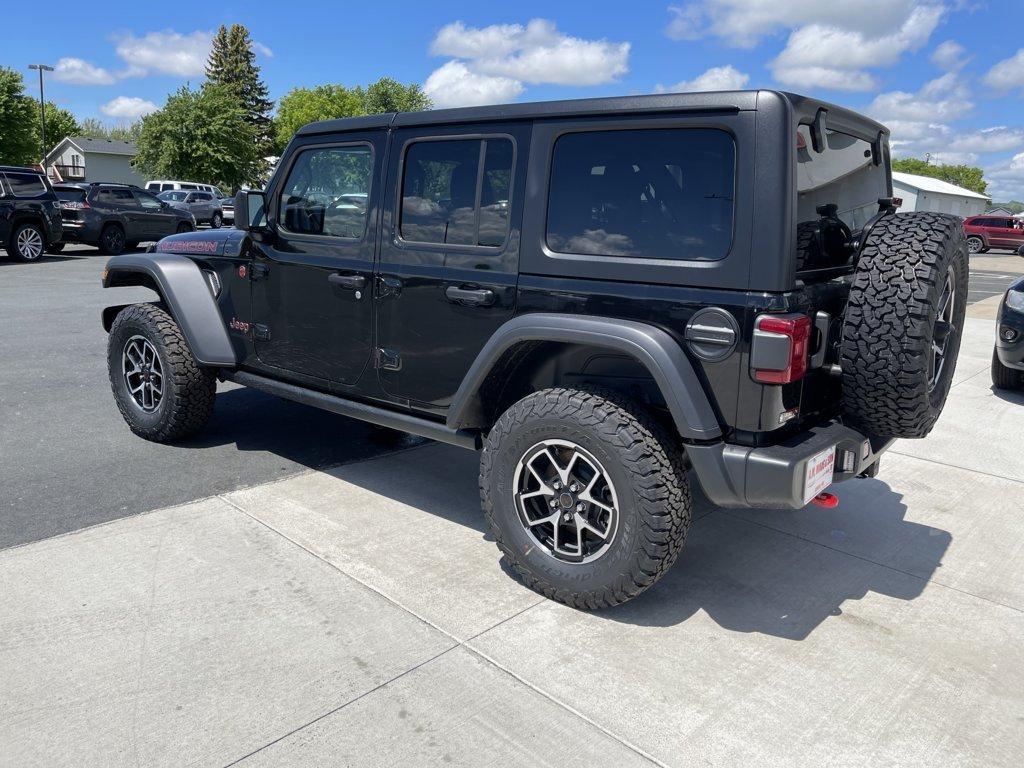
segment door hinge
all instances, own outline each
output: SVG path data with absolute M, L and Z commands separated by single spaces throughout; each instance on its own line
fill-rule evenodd
M 256 281 L 263 279 L 269 275 L 269 265 L 258 263 L 254 263 L 250 265 L 249 276 L 251 280 Z
M 382 370 L 397 371 L 401 370 L 402 366 L 401 358 L 399 353 L 393 350 L 378 348 L 375 352 L 375 367 Z
M 268 326 L 263 324 L 255 323 L 253 326 L 253 339 L 258 340 L 265 341 L 270 339 L 270 330 Z

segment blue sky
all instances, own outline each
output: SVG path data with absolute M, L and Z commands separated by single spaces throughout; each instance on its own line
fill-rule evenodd
M 47 97 L 85 117 L 120 123 L 163 104 L 167 94 L 185 83 L 199 84 L 210 35 L 221 24 L 247 24 L 259 49 L 259 62 L 273 98 L 278 98 L 294 87 L 326 83 L 365 84 L 385 75 L 423 84 L 438 105 L 643 93 L 663 90 L 775 87 L 802 92 L 867 112 L 891 126 L 895 153 L 982 165 L 996 199 L 1024 199 L 1024 17 L 1020 0 L 702 0 L 562 3 L 525 1 L 504 5 L 475 2 L 271 3 L 178 0 L 172 3 L 100 2 L 90 6 L 58 2 L 47 5 L 47 31 L 8 37 L 0 54 L 0 64 L 23 70 L 35 60 L 59 67 L 47 82 Z M 40 25 L 39 11 L 23 2 L 5 7 L 6 28 L 33 30 Z

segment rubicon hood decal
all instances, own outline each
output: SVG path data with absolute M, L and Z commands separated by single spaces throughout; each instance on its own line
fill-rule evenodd
M 165 239 L 158 243 L 156 249 L 158 252 L 181 253 L 223 254 L 223 241 L 220 242 L 208 240 L 195 240 L 173 241 Z
M 239 253 L 241 244 L 245 236 L 244 232 L 231 229 L 181 233 L 165 237 L 156 244 L 155 251 L 163 253 L 172 253 L 188 255 L 220 255 L 233 256 Z

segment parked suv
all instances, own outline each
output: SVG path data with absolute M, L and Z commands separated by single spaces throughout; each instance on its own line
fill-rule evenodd
M 135 249 L 142 241 L 156 241 L 169 234 L 195 230 L 195 221 L 190 212 L 175 208 L 141 189 L 128 185 L 94 182 L 81 184 L 67 183 L 56 185 L 54 189 L 60 201 L 60 211 L 63 221 L 64 241 L 82 243 L 98 247 L 104 254 L 118 254 L 126 249 Z
M 697 482 L 713 503 L 726 507 L 802 507 L 812 501 L 832 506 L 831 483 L 873 474 L 893 438 L 926 436 L 944 406 L 961 340 L 968 275 L 962 220 L 936 213 L 896 213 L 892 197 L 887 129 L 844 108 L 790 94 L 760 91 L 646 96 L 378 115 L 308 124 L 291 141 L 265 192 L 240 193 L 236 199 L 236 228 L 167 237 L 149 253 L 108 261 L 104 286 L 149 285 L 162 302 L 112 306 L 103 311 L 113 395 L 130 429 L 150 441 L 176 440 L 201 428 L 212 412 L 218 378 L 481 452 L 479 484 L 484 511 L 498 546 L 528 585 L 551 598 L 585 609 L 625 602 L 656 582 L 678 556 L 691 521 L 691 486 Z
M 45 174 L 30 168 L 7 166 L 0 166 L 0 246 L 5 248 L 9 257 L 21 261 L 35 261 L 61 241 L 62 234 L 61 218 L 56 197 Z
M 1012 217 L 980 215 L 964 219 L 964 228 L 967 238 L 967 245 L 970 253 L 983 253 L 992 248 L 1001 248 L 1017 250 L 1024 244 L 1024 221 Z
M 197 222 L 208 223 L 212 227 L 216 229 L 223 225 L 224 217 L 220 199 L 211 192 L 178 190 L 159 193 L 157 197 L 171 206 L 191 213 Z

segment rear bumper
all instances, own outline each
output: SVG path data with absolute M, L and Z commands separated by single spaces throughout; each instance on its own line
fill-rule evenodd
M 707 445 L 688 445 L 686 449 L 695 474 L 708 498 L 719 507 L 801 508 L 805 505 L 805 478 L 810 460 L 833 446 L 835 450 L 835 467 L 833 483 L 850 479 L 868 471 L 893 441 L 870 437 L 837 422 L 828 422 L 800 434 L 778 445 L 754 448 L 726 443 Z

